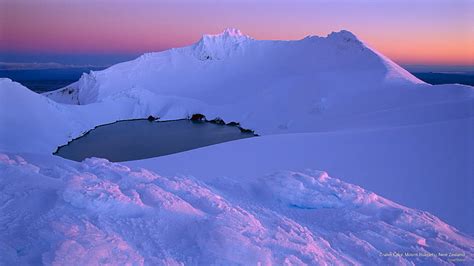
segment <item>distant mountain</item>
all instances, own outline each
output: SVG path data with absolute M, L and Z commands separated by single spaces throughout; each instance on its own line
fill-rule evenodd
M 59 102 L 79 104 L 89 104 L 103 99 L 111 95 L 133 88 L 145 89 L 158 94 L 173 95 L 203 100 L 210 99 L 205 95 L 210 93 L 221 102 L 234 102 L 242 98 L 267 91 L 299 90 L 303 93 L 307 90 L 317 91 L 322 97 L 336 91 L 348 91 L 378 89 L 394 83 L 417 84 L 423 83 L 387 58 L 370 48 L 349 31 L 343 31 L 332 33 L 325 37 L 309 36 L 301 40 L 293 41 L 268 41 L 256 40 L 235 29 L 226 29 L 223 33 L 215 35 L 205 35 L 196 43 L 191 46 L 143 55 L 135 60 L 115 65 L 103 71 L 95 71 L 90 74 L 84 74 L 79 81 L 69 87 L 75 90 L 77 100 L 72 102 L 70 97 L 62 97 L 60 91 L 46 95 Z

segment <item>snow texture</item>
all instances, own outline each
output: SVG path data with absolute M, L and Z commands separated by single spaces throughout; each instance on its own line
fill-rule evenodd
M 207 182 L 196 176 L 163 176 L 143 168 L 132 168 L 102 159 L 87 159 L 81 164 L 60 159 L 54 160 L 45 155 L 25 156 L 2 154 L 0 158 L 1 190 L 0 206 L 3 214 L 0 220 L 0 263 L 6 265 L 31 264 L 80 265 L 102 264 L 115 265 L 179 265 L 184 264 L 215 265 L 243 264 L 248 265 L 289 264 L 293 265 L 316 264 L 380 264 L 410 265 L 414 263 L 437 264 L 450 264 L 452 259 L 461 257 L 465 262 L 474 261 L 474 239 L 459 232 L 427 212 L 406 208 L 358 187 L 328 176 L 326 172 L 307 170 L 302 172 L 282 171 L 262 176 L 251 176 L 237 180 L 223 177 L 218 183 Z M 417 254 L 413 256 L 394 256 L 393 252 Z M 451 256 L 442 257 L 437 254 L 449 252 Z

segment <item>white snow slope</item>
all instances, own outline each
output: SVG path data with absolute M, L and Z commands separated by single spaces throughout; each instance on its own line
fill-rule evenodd
M 345 30 L 322 37 L 308 37 L 298 41 L 256 41 L 233 28 L 218 35 L 206 35 L 195 45 L 147 55 L 100 71 L 84 74 L 79 81 L 63 89 L 41 96 L 6 78 L 0 81 L 0 264 L 58 264 L 62 265 L 107 264 L 273 264 L 471 264 L 474 258 L 473 219 L 473 150 L 474 90 L 471 86 L 453 85 L 431 86 L 420 81 Z M 163 120 L 186 118 L 194 113 L 240 122 L 244 128 L 254 129 L 261 137 L 226 143 L 168 156 L 118 164 L 95 158 L 76 163 L 50 155 L 57 147 L 98 125 L 122 119 L 158 116 Z M 357 187 L 327 176 L 324 172 L 307 169 L 323 169 L 342 180 L 361 185 L 409 207 L 404 207 Z M 430 214 L 427 210 L 468 234 L 461 232 Z

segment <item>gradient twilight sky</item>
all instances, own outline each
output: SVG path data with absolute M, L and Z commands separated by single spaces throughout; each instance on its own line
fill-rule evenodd
M 0 61 L 30 61 L 47 60 L 47 55 L 69 58 L 88 55 L 93 62 L 95 56 L 113 55 L 119 57 L 187 45 L 197 41 L 203 33 L 217 33 L 228 27 L 235 27 L 257 39 L 300 39 L 308 35 L 326 36 L 329 32 L 347 28 L 364 41 L 397 62 L 403 64 L 474 65 L 474 0 L 286 0 L 194 0 L 133 0 L 0 0 Z

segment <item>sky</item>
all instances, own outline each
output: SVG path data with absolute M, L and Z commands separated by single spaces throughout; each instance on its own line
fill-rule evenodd
M 326 36 L 330 32 L 345 29 L 352 32 L 369 45 L 400 64 L 439 65 L 474 65 L 474 0 L 292 0 L 162 0 L 133 0 L 0 0 L 0 62 L 55 62 L 67 64 L 84 64 L 97 65 L 114 63 L 130 59 L 144 53 L 193 44 L 205 33 L 217 33 L 228 27 L 234 27 L 257 39 L 301 39 L 308 35 Z

